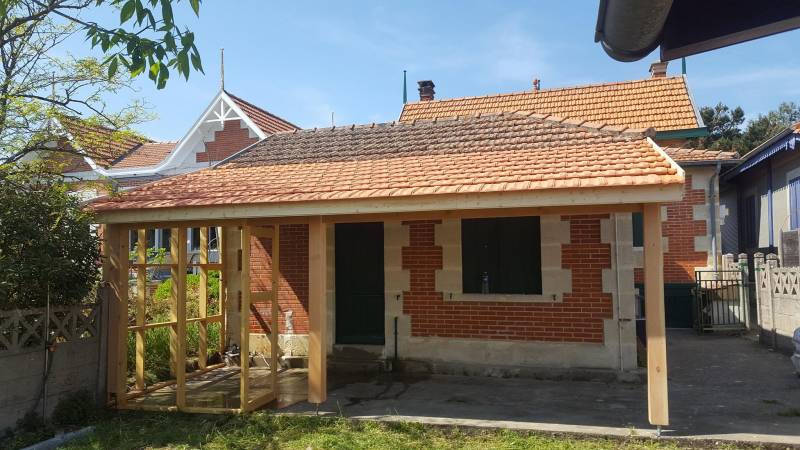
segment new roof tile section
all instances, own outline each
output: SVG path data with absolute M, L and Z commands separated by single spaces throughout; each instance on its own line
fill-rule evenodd
M 622 127 L 591 128 L 578 121 L 565 121 L 538 115 L 507 114 L 445 120 L 344 127 L 281 133 L 269 137 L 214 168 L 160 180 L 114 197 L 101 199 L 92 205 L 97 210 L 312 201 L 343 199 L 386 198 L 445 194 L 534 191 L 547 189 L 682 184 L 684 180 L 674 165 L 651 145 L 641 130 L 626 130 Z
M 739 159 L 739 155 L 735 152 L 727 151 L 705 149 L 669 147 L 664 147 L 663 150 L 675 161 L 679 163 L 684 162 L 724 161 L 735 161 Z
M 272 134 L 281 132 L 298 130 L 300 128 L 289 122 L 226 91 L 226 93 L 249 118 L 266 134 Z
M 588 121 L 643 128 L 652 127 L 659 131 L 697 128 L 704 126 L 698 120 L 684 77 L 678 76 L 611 83 L 493 95 L 417 102 L 405 104 L 399 120 L 408 121 L 469 115 L 479 113 L 492 113 L 520 111 L 557 115 L 563 117 L 578 117 Z
M 139 168 L 157 165 L 159 163 L 164 160 L 175 147 L 177 142 L 147 142 L 135 148 L 112 165 L 112 169 L 135 168 Z
M 152 142 L 148 139 L 129 132 L 117 131 L 76 118 L 67 116 L 61 116 L 59 121 L 74 139 L 72 145 L 77 145 L 85 155 L 90 157 L 97 164 L 105 168 L 109 167 L 132 150 L 145 143 Z

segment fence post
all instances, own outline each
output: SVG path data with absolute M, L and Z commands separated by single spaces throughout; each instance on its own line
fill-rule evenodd
M 771 320 L 772 346 L 773 349 L 777 349 L 777 332 L 775 320 L 775 294 L 773 284 L 773 272 L 778 266 L 778 257 L 773 253 L 771 253 L 766 256 L 767 279 L 769 283 L 770 308 Z
M 750 318 L 750 308 L 748 283 L 749 279 L 749 274 L 748 255 L 745 253 L 740 253 L 737 258 L 738 268 L 740 275 L 739 291 L 740 301 L 740 311 L 743 315 L 743 320 L 747 329 L 751 329 Z
M 723 272 L 722 279 L 728 279 L 731 275 L 725 272 L 733 269 L 735 262 L 733 254 L 727 253 L 722 256 L 722 270 Z

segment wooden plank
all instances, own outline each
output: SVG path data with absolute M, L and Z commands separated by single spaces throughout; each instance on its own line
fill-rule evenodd
M 145 325 L 146 309 L 147 276 L 146 267 L 137 267 L 137 292 L 136 315 L 135 322 L 137 326 L 141 326 Z M 136 332 L 135 385 L 137 389 L 143 389 L 145 384 L 144 380 L 145 338 L 145 330 L 139 328 Z M 139 229 L 137 232 L 137 265 L 147 264 L 147 242 L 145 229 Z
M 187 413 L 208 414 L 238 414 L 242 412 L 242 410 L 238 408 L 232 408 L 210 407 L 191 406 L 187 406 L 182 409 L 182 411 Z
M 129 242 L 127 230 L 119 229 L 118 232 L 119 235 L 117 243 L 118 252 L 116 254 L 118 269 L 118 285 L 117 287 L 118 297 L 117 324 L 126 324 L 128 320 L 128 294 L 129 286 L 128 282 L 129 260 Z M 127 334 L 126 327 L 120 326 L 117 333 L 117 358 L 116 381 L 117 403 L 118 407 L 124 407 L 126 403 L 127 381 Z
M 203 319 L 207 317 L 208 297 L 208 268 L 204 266 L 200 266 L 199 279 L 199 293 L 198 318 Z M 198 324 L 198 364 L 201 369 L 205 368 L 207 364 L 208 351 L 207 340 L 207 325 L 205 321 L 201 319 Z M 209 252 L 208 245 L 208 239 L 209 229 L 206 227 L 200 227 L 200 254 L 199 256 L 201 264 L 208 264 L 208 256 Z
M 271 302 L 271 321 L 270 334 L 271 352 L 270 367 L 272 395 L 277 398 L 278 392 L 278 340 L 280 324 L 279 323 L 279 305 L 277 300 L 278 296 L 281 276 L 280 263 L 280 226 L 275 224 L 272 228 L 272 268 L 271 293 L 273 298 Z
M 176 382 L 176 406 L 180 409 L 186 406 L 186 301 L 186 274 L 187 252 L 187 239 L 186 228 L 173 228 L 170 236 L 171 252 L 171 257 L 176 259 L 176 265 L 172 269 L 173 307 L 171 319 L 177 322 L 173 329 L 174 347 L 175 376 Z
M 241 230 L 241 246 L 242 256 L 240 276 L 241 300 L 240 335 L 240 348 L 241 352 L 240 357 L 241 372 L 240 377 L 240 409 L 246 412 L 249 399 L 249 324 L 250 302 L 250 232 L 250 226 L 243 226 Z
M 219 347 L 221 352 L 224 352 L 226 348 L 226 335 L 228 316 L 226 307 L 228 271 L 226 264 L 227 255 L 226 254 L 226 242 L 224 238 L 225 230 L 224 226 L 217 229 L 217 244 L 220 269 L 218 269 L 220 273 L 219 282 L 219 291 L 218 295 L 219 303 L 219 313 L 225 318 L 220 322 L 219 339 Z
M 130 392 L 127 396 L 128 399 L 137 398 L 147 394 L 176 384 L 176 380 L 172 379 L 156 383 L 141 390 Z M 199 369 L 185 375 L 187 381 L 188 380 L 204 374 L 219 368 L 225 367 L 226 363 L 220 363 L 205 367 L 205 369 Z
M 108 300 L 106 305 L 108 312 L 107 337 L 108 341 L 107 352 L 107 392 L 106 401 L 111 402 L 113 396 L 120 400 L 124 395 L 124 384 L 120 390 L 118 371 L 120 358 L 124 359 L 125 355 L 121 353 L 119 344 L 120 334 L 124 335 L 126 322 L 120 320 L 120 309 L 126 310 L 127 306 L 122 300 L 121 292 L 123 285 L 121 272 L 120 249 L 120 237 L 122 228 L 127 233 L 126 227 L 110 225 L 103 225 L 102 233 L 103 239 L 102 251 L 104 256 L 103 260 L 102 277 L 109 287 Z M 127 287 L 127 279 L 124 284 Z M 116 407 L 120 406 L 118 401 Z
M 647 348 L 648 404 L 649 422 L 654 425 L 665 426 L 669 424 L 665 321 L 663 262 L 661 213 L 659 204 L 645 204 L 643 209 L 644 229 L 644 271 Z
M 149 221 L 136 221 L 135 223 L 121 224 L 129 229 L 138 229 L 143 227 L 148 229 L 169 228 L 196 228 L 204 226 L 241 226 L 246 222 L 242 219 L 215 219 L 200 220 L 189 220 Z
M 129 403 L 124 407 L 119 409 L 136 410 L 154 412 L 177 412 L 178 408 L 175 406 L 162 405 L 158 405 L 138 403 Z
M 317 404 L 324 402 L 327 396 L 327 366 L 326 362 L 327 342 L 327 309 L 326 286 L 327 269 L 326 264 L 326 226 L 320 216 L 309 222 L 309 359 L 308 382 L 308 401 Z
M 253 411 L 262 407 L 272 402 L 277 398 L 275 392 L 269 392 L 264 394 L 259 397 L 248 402 L 247 412 Z

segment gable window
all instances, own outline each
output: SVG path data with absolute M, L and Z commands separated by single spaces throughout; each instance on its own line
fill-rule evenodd
M 789 198 L 790 228 L 793 230 L 800 228 L 800 177 L 792 179 L 789 183 Z
M 464 293 L 483 294 L 511 294 L 538 295 L 542 294 L 542 280 L 540 226 L 539 217 L 511 217 L 507 218 L 467 219 L 461 220 L 462 284 Z

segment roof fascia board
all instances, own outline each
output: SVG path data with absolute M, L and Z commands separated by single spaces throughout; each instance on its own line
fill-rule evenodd
M 609 187 L 570 189 L 555 189 L 521 192 L 413 196 L 397 198 L 274 203 L 270 204 L 234 204 L 230 205 L 97 211 L 97 220 L 101 223 L 140 223 L 147 222 L 294 217 L 392 213 L 404 213 L 449 210 L 456 210 L 597 205 L 612 205 L 673 202 L 681 200 L 683 193 L 683 182 L 663 185 Z M 682 176 L 684 169 L 679 169 Z
M 252 120 L 223 89 L 221 92 L 222 99 L 223 97 L 229 105 L 240 117 L 247 125 L 250 128 L 256 133 L 260 140 L 265 138 L 268 135 L 260 129 Z
M 709 133 L 707 127 L 699 127 L 697 128 L 674 130 L 656 131 L 656 139 L 670 139 L 691 138 L 706 137 Z
M 685 89 L 686 89 L 689 100 L 695 113 L 696 120 L 699 128 L 703 128 L 705 129 L 703 120 L 696 102 L 695 101 L 691 91 L 688 85 L 688 79 L 686 74 L 681 74 L 684 84 Z

